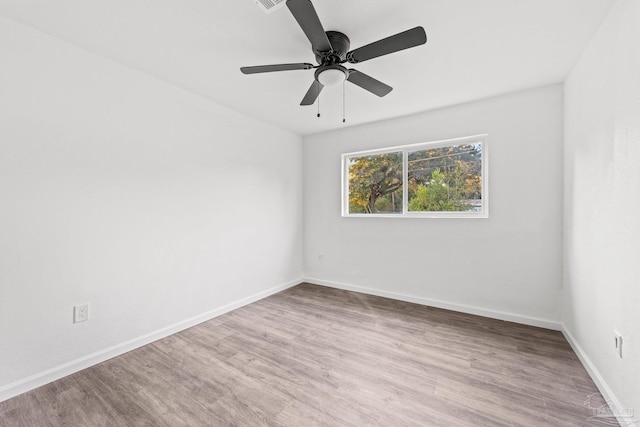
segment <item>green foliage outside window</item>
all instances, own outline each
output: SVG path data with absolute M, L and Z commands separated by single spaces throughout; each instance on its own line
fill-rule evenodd
M 463 177 L 459 169 L 454 170 L 453 176 L 446 176 L 439 168 L 434 170 L 428 183 L 418 185 L 409 200 L 408 207 L 408 211 L 464 211 L 468 210 L 473 206 L 465 202 L 462 185 Z
M 402 152 L 390 153 L 359 157 L 349 159 L 349 201 L 350 213 L 402 213 L 402 176 L 403 172 L 402 165 Z
M 476 143 L 455 145 L 411 151 L 407 152 L 407 212 L 461 212 L 476 211 L 482 208 L 482 143 Z M 349 199 L 349 214 L 403 214 L 403 151 L 394 152 L 351 157 L 347 158 Z

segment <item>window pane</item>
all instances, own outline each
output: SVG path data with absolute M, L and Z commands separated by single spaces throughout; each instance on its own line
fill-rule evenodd
M 352 157 L 347 158 L 348 171 L 349 205 L 349 214 L 402 214 L 403 177 L 402 158 L 402 152 L 389 153 Z
M 414 151 L 408 153 L 408 212 L 455 211 L 478 212 L 482 211 L 482 144 L 478 143 L 454 145 L 437 148 Z

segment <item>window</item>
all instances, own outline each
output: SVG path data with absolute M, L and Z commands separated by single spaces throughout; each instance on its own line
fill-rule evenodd
M 452 140 L 424 143 L 342 155 L 343 171 L 343 216 L 439 217 L 488 217 L 486 157 L 486 135 Z

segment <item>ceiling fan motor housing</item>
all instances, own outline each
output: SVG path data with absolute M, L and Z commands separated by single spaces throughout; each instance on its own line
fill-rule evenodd
M 325 65 L 338 64 L 344 62 L 346 58 L 347 52 L 349 52 L 350 46 L 350 39 L 344 34 L 337 31 L 326 31 L 327 38 L 328 38 L 332 48 L 332 52 L 315 52 L 317 62 L 321 65 Z

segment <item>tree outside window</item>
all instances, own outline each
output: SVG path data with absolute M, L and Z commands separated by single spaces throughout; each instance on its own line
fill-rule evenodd
M 349 158 L 349 213 L 402 213 L 403 175 L 402 152 L 396 152 Z
M 347 208 L 346 215 L 366 215 L 370 214 L 410 216 L 422 216 L 433 213 L 437 216 L 447 216 L 446 213 L 454 213 L 449 216 L 487 216 L 486 195 L 486 175 L 484 158 L 486 136 L 465 138 L 447 142 L 417 144 L 379 152 L 357 153 L 342 156 L 346 173 L 345 191 L 349 198 L 344 202 Z

